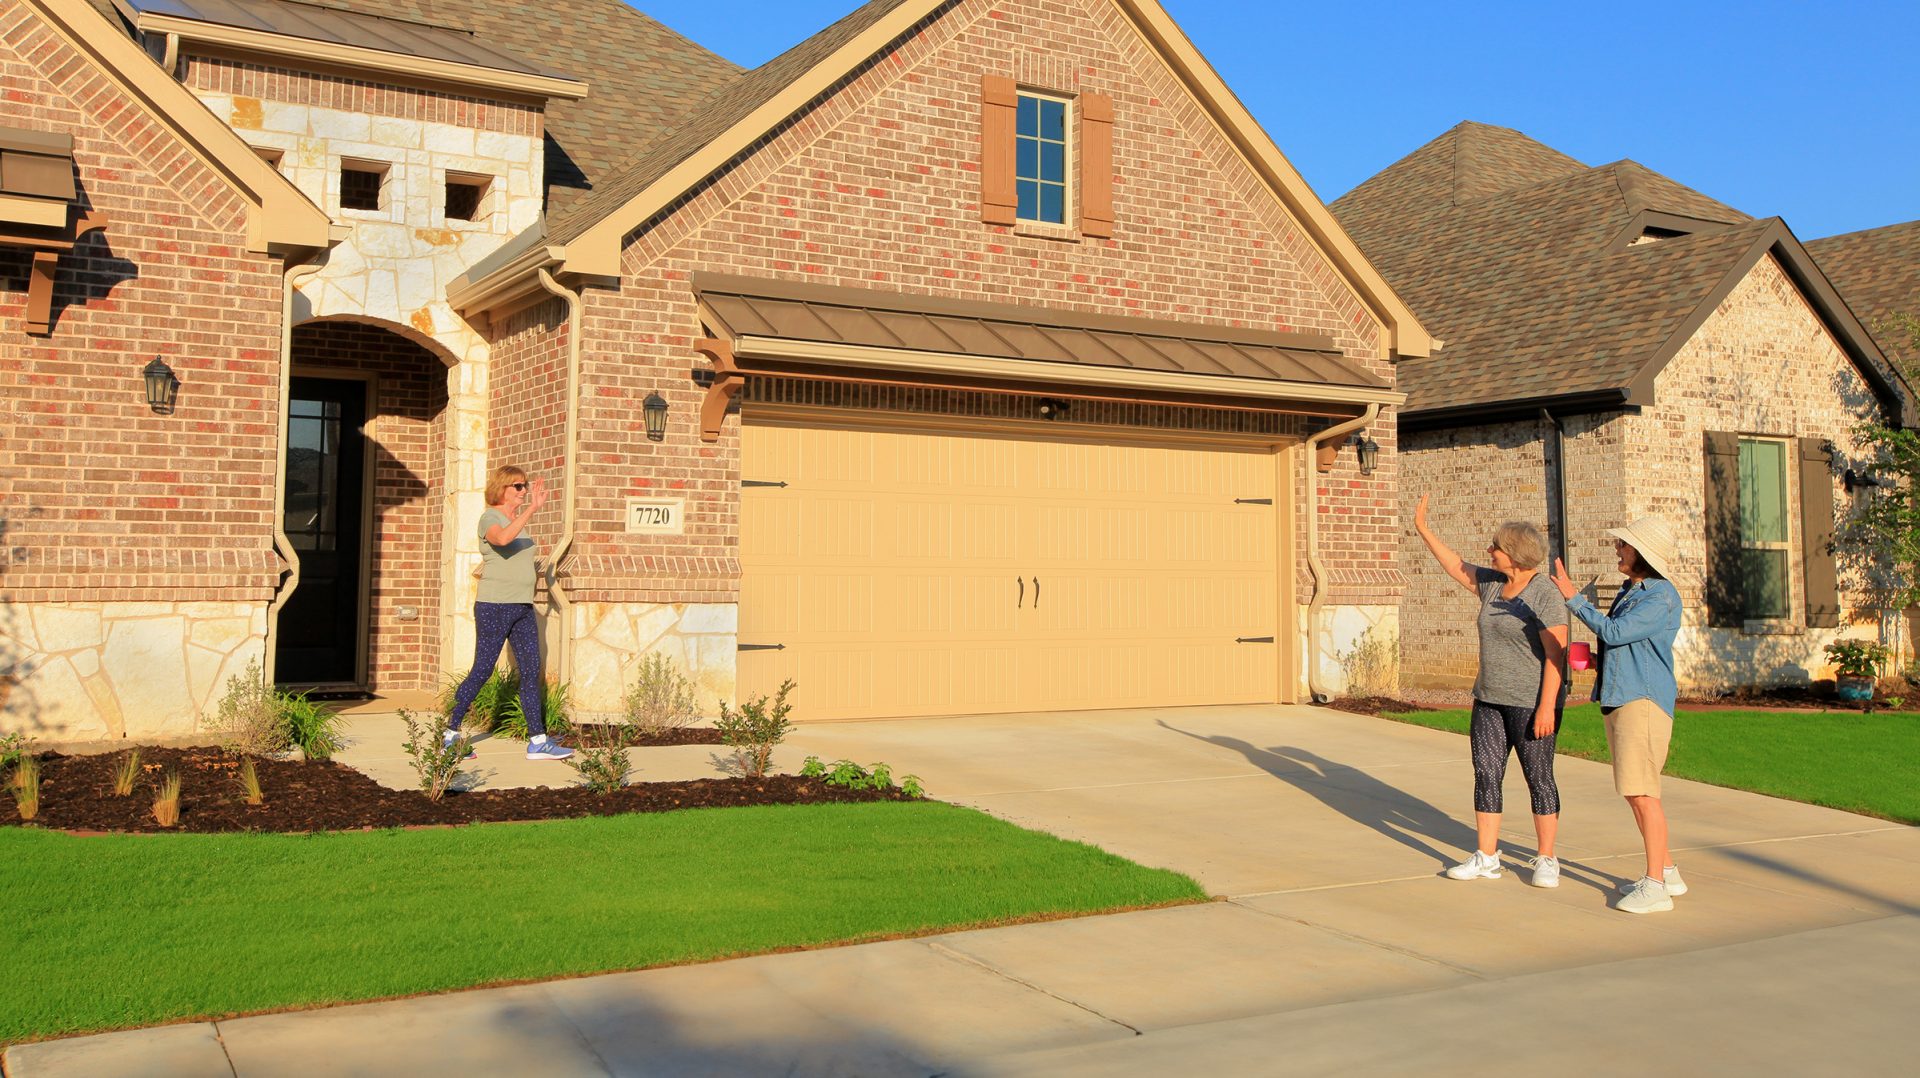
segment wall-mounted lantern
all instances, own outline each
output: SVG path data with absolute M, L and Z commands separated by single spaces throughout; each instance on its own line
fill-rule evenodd
M 669 407 L 668 402 L 656 392 L 648 394 L 643 403 L 643 411 L 646 433 L 649 440 L 657 442 L 664 440 L 666 430 Z
M 180 381 L 169 366 L 157 356 L 143 370 L 147 404 L 154 413 L 162 415 L 173 414 Z
M 1379 444 L 1367 437 L 1364 431 L 1357 431 L 1351 437 L 1356 450 L 1359 472 L 1363 475 L 1372 475 L 1378 462 Z
M 1042 418 L 1050 421 L 1058 419 L 1069 410 L 1069 401 L 1046 397 L 1041 397 L 1036 402 L 1037 412 Z

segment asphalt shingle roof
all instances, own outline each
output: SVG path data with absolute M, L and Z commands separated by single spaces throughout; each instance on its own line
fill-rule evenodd
M 1662 356 L 1662 349 L 1770 227 L 1629 160 L 1591 169 L 1511 129 L 1462 123 L 1334 202 L 1330 209 L 1389 283 L 1446 346 L 1431 357 L 1401 361 L 1397 384 L 1409 393 L 1408 414 L 1627 388 Z M 1703 221 L 1688 235 L 1628 245 L 1624 232 L 1643 209 Z
M 1920 317 L 1920 220 L 1811 241 L 1804 244 L 1857 317 L 1867 324 L 1884 352 L 1909 370 L 1920 363 L 1920 349 L 1907 333 L 1883 328 L 1887 320 L 1899 314 Z

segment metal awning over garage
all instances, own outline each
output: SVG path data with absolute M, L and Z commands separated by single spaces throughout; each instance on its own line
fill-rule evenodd
M 721 370 L 716 397 L 731 397 L 741 373 L 751 372 L 1025 392 L 1047 391 L 1169 403 L 1341 416 L 1358 414 L 1367 404 L 1399 404 L 1405 396 L 1343 354 L 1324 336 L 1161 321 L 700 272 L 691 279 L 712 339 L 701 346 Z M 716 435 L 725 400 L 719 400 L 707 428 Z

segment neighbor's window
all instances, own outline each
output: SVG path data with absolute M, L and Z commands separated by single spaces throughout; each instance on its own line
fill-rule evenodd
M 370 163 L 342 160 L 340 175 L 340 205 L 344 210 L 378 211 L 381 207 L 381 192 L 386 172 L 385 166 Z
M 1787 466 L 1787 444 L 1782 441 L 1742 438 L 1739 444 L 1739 487 L 1742 566 L 1746 619 L 1781 619 L 1790 615 Z
M 485 214 L 486 197 L 491 181 L 490 177 L 452 172 L 447 172 L 445 180 L 445 219 L 450 220 L 473 221 L 480 220 Z
M 1017 219 L 1064 225 L 1067 219 L 1067 101 L 1023 92 L 1018 95 L 1016 125 L 1016 169 Z

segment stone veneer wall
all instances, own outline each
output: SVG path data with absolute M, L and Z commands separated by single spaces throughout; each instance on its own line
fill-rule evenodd
M 574 649 L 570 699 L 579 717 L 591 720 L 620 713 L 625 693 L 633 687 L 633 673 L 641 658 L 660 653 L 693 680 L 700 714 L 717 715 L 720 702 L 734 702 L 738 616 L 737 604 L 693 603 L 587 603 L 572 608 Z
M 247 205 L 212 168 L 17 1 L 0 0 L 0 124 L 72 135 L 80 204 L 109 214 L 109 228 L 89 235 L 58 264 L 51 335 L 31 338 L 22 332 L 29 256 L 16 247 L 0 247 L 0 696 L 0 729 L 43 736 L 139 735 L 186 729 L 225 671 L 259 649 L 280 563 L 272 550 L 275 392 L 281 311 L 279 261 L 245 250 Z M 183 382 L 175 415 L 156 415 L 147 408 L 140 370 L 159 354 Z
M 1116 8 L 964 0 L 917 27 L 891 52 L 850 77 L 828 99 L 785 124 L 673 210 L 635 233 L 626 250 L 621 290 L 588 289 L 586 326 L 579 554 L 569 571 L 577 600 L 608 603 L 729 603 L 737 601 L 738 423 L 730 418 L 718 444 L 702 443 L 695 425 L 703 390 L 688 380 L 694 340 L 704 335 L 687 276 L 710 270 L 1082 311 L 1330 334 L 1349 356 L 1390 381 L 1381 328 L 1202 112 L 1193 104 Z M 1084 238 L 1074 229 L 985 226 L 978 205 L 980 86 L 985 74 L 1012 76 L 1028 86 L 1111 94 L 1116 101 L 1114 238 Z M 1325 494 L 1324 541 L 1336 605 L 1392 605 L 1401 587 L 1395 556 L 1397 464 L 1390 411 L 1370 432 L 1383 450 L 1374 476 L 1359 477 L 1348 449 L 1333 473 L 1313 476 Z M 670 492 L 687 497 L 687 533 L 681 536 L 628 536 L 623 529 L 626 497 Z M 673 422 L 665 443 L 647 442 L 636 416 L 650 391 L 668 398 Z
M 1810 437 L 1830 440 L 1852 461 L 1863 455 L 1851 432 L 1858 423 L 1879 416 L 1879 405 L 1866 382 L 1772 255 L 1762 258 L 1656 379 L 1656 405 L 1626 421 L 1625 472 L 1636 479 L 1626 491 L 1626 515 L 1661 514 L 1675 525 L 1688 571 L 1679 585 L 1687 614 L 1677 658 L 1682 685 L 1705 693 L 1748 684 L 1802 684 L 1834 673 L 1824 656 L 1824 645 L 1840 635 L 1879 638 L 1884 627 L 1842 575 L 1840 628 L 1807 628 L 1802 573 L 1804 558 L 1800 534 L 1802 493 L 1795 452 L 1789 451 L 1791 617 L 1777 624 L 1748 623 L 1745 630 L 1707 627 L 1701 573 L 1705 562 L 1703 433 L 1716 430 L 1785 438 Z M 1836 480 L 1832 496 L 1836 513 L 1845 515 L 1850 497 Z

